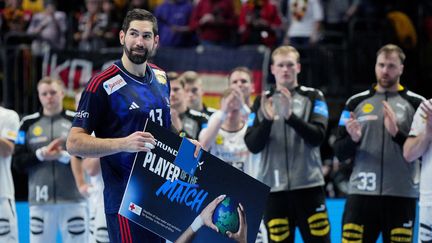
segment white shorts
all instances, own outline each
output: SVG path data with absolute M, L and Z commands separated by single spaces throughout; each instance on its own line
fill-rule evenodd
M 11 199 L 5 198 L 0 198 L 0 242 L 5 243 L 18 243 L 17 219 L 15 201 Z
M 89 230 L 90 234 L 89 235 L 89 242 L 92 243 L 109 243 L 109 237 L 108 233 L 106 219 L 103 204 L 101 205 L 97 205 L 92 209 L 90 209 L 90 213 Z
M 87 207 L 86 203 L 64 203 L 64 204 L 30 205 L 30 243 L 37 243 L 56 242 L 57 231 L 60 231 L 63 243 L 88 243 L 88 232 L 87 228 L 88 216 Z
M 430 206 L 424 206 L 420 205 L 419 208 L 419 222 L 418 241 L 421 242 L 431 242 L 432 240 L 432 205 Z

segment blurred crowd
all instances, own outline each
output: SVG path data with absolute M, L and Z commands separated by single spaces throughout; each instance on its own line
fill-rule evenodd
M 77 49 L 87 51 L 115 47 L 117 43 L 117 34 L 121 28 L 121 21 L 128 10 L 135 8 L 142 8 L 152 11 L 157 18 L 162 47 L 186 47 L 198 45 L 217 45 L 231 47 L 241 45 L 254 45 L 261 44 L 273 48 L 281 44 L 289 44 L 297 47 L 311 45 L 337 37 L 348 38 L 348 28 L 354 18 L 377 19 L 387 19 L 394 23 L 395 31 L 403 44 L 409 47 L 416 44 L 416 34 L 413 23 L 416 13 L 412 11 L 413 7 L 401 1 L 341 0 L 195 0 L 84 0 L 69 1 L 41 0 L 0 0 L 1 25 L 1 41 L 6 44 L 31 43 L 34 51 L 39 53 L 45 45 L 57 49 Z

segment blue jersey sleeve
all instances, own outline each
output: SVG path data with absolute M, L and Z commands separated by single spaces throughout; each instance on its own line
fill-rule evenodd
M 92 92 L 87 90 L 83 91 L 83 92 L 73 123 L 73 127 L 80 127 L 84 129 L 89 133 L 91 133 L 95 131 L 99 124 L 103 123 L 103 114 L 106 114 L 106 106 L 107 108 L 106 100 L 103 93 L 99 88 L 96 92 Z

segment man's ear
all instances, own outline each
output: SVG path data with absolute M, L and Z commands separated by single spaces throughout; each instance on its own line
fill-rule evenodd
M 124 44 L 124 40 L 125 34 L 122 29 L 121 31 L 120 29 L 119 36 L 120 43 L 123 47 Z

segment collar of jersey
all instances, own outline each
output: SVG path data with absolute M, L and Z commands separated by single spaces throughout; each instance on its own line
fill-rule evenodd
M 151 84 L 152 82 L 152 72 L 150 66 L 146 64 L 146 68 L 145 75 L 142 77 L 137 76 L 127 71 L 121 61 L 120 59 L 113 64 L 115 65 L 127 76 L 132 80 L 138 83 L 143 84 Z

